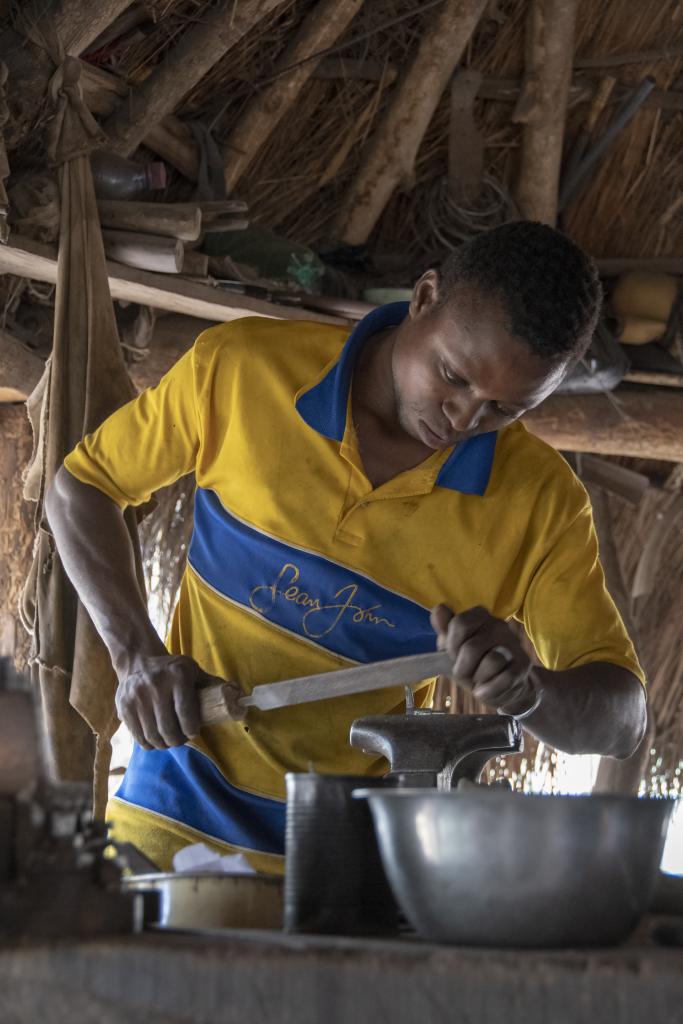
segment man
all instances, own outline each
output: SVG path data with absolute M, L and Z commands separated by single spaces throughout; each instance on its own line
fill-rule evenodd
M 213 676 L 233 680 L 247 693 L 257 684 L 435 648 L 437 641 L 454 655 L 454 674 L 491 708 L 521 715 L 533 735 L 564 750 L 627 757 L 645 732 L 642 671 L 603 581 L 587 495 L 561 456 L 514 421 L 549 395 L 588 344 L 599 313 L 600 287 L 593 263 L 564 236 L 540 224 L 516 221 L 477 238 L 452 254 L 439 272 L 427 271 L 416 284 L 411 301 L 377 308 L 351 331 L 323 324 L 250 318 L 209 329 L 158 384 L 117 412 L 68 456 L 47 497 L 46 509 L 65 567 L 109 650 L 120 682 L 116 707 L 137 740 L 131 763 L 109 812 L 118 836 L 132 840 L 163 869 L 182 845 L 202 840 L 221 851 L 245 850 L 256 868 L 282 870 L 285 770 L 380 774 L 383 763 L 350 748 L 346 739 L 354 718 L 402 708 L 402 687 L 250 715 L 199 733 L 196 686 Z M 193 539 L 167 646 L 156 635 L 135 580 L 131 550 L 120 510 L 192 470 L 197 480 Z M 532 668 L 508 620 L 521 619 L 544 666 Z M 417 705 L 430 703 L 433 680 L 416 693 Z

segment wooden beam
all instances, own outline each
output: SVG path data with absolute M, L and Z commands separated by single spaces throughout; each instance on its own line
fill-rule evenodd
M 403 78 L 394 89 L 393 97 L 381 122 L 368 145 L 365 157 L 344 199 L 332 233 L 341 241 L 354 245 L 365 243 L 396 188 L 412 180 L 417 152 L 442 94 L 486 6 L 486 0 L 445 0 L 442 6 L 435 9 L 431 22 L 424 30 L 413 59 Z
M 683 256 L 669 256 L 665 257 L 621 258 L 598 258 L 596 262 L 601 275 L 607 277 L 618 276 L 629 271 L 639 269 L 676 275 L 683 275 Z
M 216 9 L 205 9 L 194 27 L 187 29 L 178 44 L 174 46 L 158 67 L 132 93 L 129 101 L 124 102 L 104 124 L 104 130 L 110 140 L 108 148 L 125 156 L 131 155 L 155 124 L 173 110 L 180 101 L 228 51 L 238 43 L 262 18 L 283 4 L 284 0 L 243 0 L 238 4 L 231 0 L 224 0 Z
M 523 124 L 519 171 L 516 199 L 525 218 L 555 226 L 558 212 L 558 191 L 572 63 L 576 15 L 578 0 L 531 0 L 527 18 L 525 45 L 525 80 L 512 121 Z
M 231 193 L 281 119 L 292 106 L 315 70 L 317 62 L 308 58 L 332 46 L 347 27 L 360 8 L 363 0 L 320 0 L 305 17 L 301 26 L 286 47 L 275 68 L 275 80 L 256 93 L 232 128 L 224 147 L 226 191 Z M 298 64 L 284 75 L 277 73 Z
M 257 315 L 281 319 L 302 320 L 344 325 L 348 320 L 295 306 L 285 305 L 223 291 L 207 285 L 125 266 L 109 261 L 107 265 L 110 291 L 113 299 L 120 299 L 174 312 L 182 313 L 213 321 L 226 321 L 246 316 Z M 0 246 L 0 272 L 52 283 L 56 283 L 57 271 L 56 253 L 54 248 L 12 235 L 8 244 Z
M 574 395 L 553 395 L 537 408 L 524 416 L 524 423 L 530 430 L 560 450 L 683 462 L 683 402 L 677 391 L 663 388 L 640 388 L 628 386 L 611 393 L 611 398 L 618 404 L 618 410 L 604 394 Z
M 187 125 L 174 115 L 168 115 L 150 128 L 144 139 L 144 145 L 172 165 L 191 181 L 197 182 L 199 174 L 199 151 L 191 131 Z
M 131 5 L 132 0 L 59 0 L 55 8 L 50 11 L 49 18 L 67 55 L 76 56 L 86 51 L 90 44 L 124 11 Z

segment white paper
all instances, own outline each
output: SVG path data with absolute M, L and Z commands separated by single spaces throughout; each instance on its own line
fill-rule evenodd
M 255 870 L 249 863 L 243 854 L 221 855 L 207 846 L 203 843 L 198 843 L 181 848 L 173 857 L 173 868 L 175 872 L 182 873 L 206 871 L 229 874 L 256 874 Z

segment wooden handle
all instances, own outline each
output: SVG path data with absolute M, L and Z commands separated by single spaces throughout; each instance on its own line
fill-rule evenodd
M 236 716 L 231 711 L 235 704 L 235 689 L 229 684 L 216 684 L 199 689 L 198 694 L 200 706 L 200 715 L 202 727 L 218 724 L 230 719 L 237 720 L 240 716 Z

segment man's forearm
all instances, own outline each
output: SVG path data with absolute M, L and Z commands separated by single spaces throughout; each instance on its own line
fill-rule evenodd
M 646 703 L 643 687 L 637 678 L 625 669 L 609 663 L 596 662 L 564 671 L 551 671 L 537 667 L 532 669 L 532 678 L 542 687 L 543 697 L 538 710 L 524 721 L 524 727 L 540 740 L 572 754 L 595 753 L 624 759 L 634 752 L 644 734 L 646 725 Z
M 134 554 L 129 534 L 121 511 L 113 501 L 96 489 L 77 480 L 62 467 L 46 495 L 45 510 L 65 570 L 109 651 L 115 668 L 120 675 L 129 671 L 131 657 L 136 653 L 152 655 L 165 653 L 165 648 L 150 621 L 145 601 L 136 577 Z

